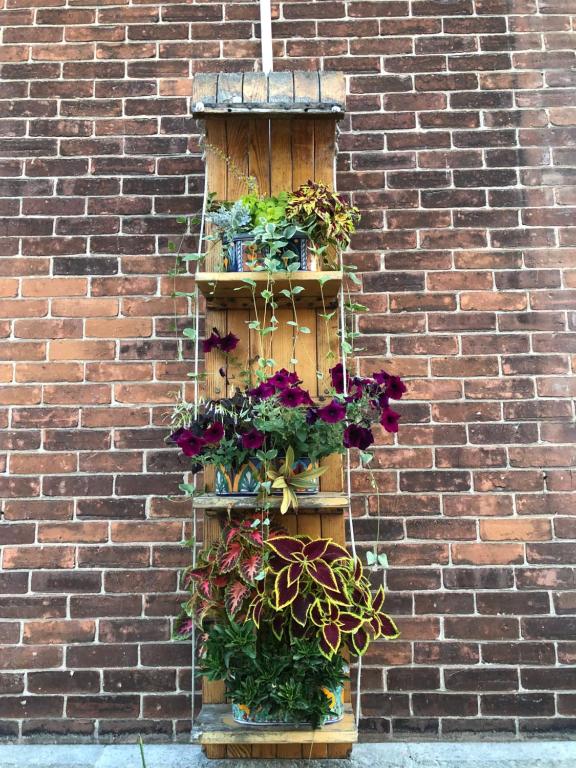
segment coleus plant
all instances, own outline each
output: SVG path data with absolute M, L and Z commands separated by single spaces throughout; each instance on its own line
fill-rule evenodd
M 185 571 L 183 586 L 191 592 L 191 597 L 183 606 L 177 625 L 176 637 L 181 638 L 189 637 L 194 624 L 204 632 L 209 623 L 252 622 L 258 630 L 266 624 L 277 638 L 315 640 L 321 654 L 328 660 L 344 646 L 360 656 L 365 652 L 371 640 L 380 638 L 393 639 L 399 635 L 395 622 L 383 610 L 384 592 L 382 587 L 373 595 L 359 559 L 351 557 L 346 548 L 327 538 L 312 539 L 306 536 L 289 536 L 274 530 L 266 539 L 261 532 L 261 519 L 231 521 L 224 527 L 222 539 L 200 552 L 198 565 Z

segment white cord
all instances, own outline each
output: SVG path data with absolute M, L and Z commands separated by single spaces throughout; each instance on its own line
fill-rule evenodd
M 194 342 L 194 383 L 193 387 L 194 397 L 194 416 L 196 420 L 198 413 L 198 385 L 199 363 L 199 292 L 196 285 L 194 295 L 194 310 L 195 316 L 194 327 L 196 331 Z M 191 649 L 192 653 L 191 666 L 192 685 L 191 708 L 191 719 L 193 727 L 194 720 L 196 681 L 196 628 L 193 622 L 191 636 Z M 202 253 L 204 242 L 204 233 L 205 217 L 208 194 L 208 176 L 205 172 L 204 192 L 202 206 L 198 247 L 198 253 Z M 192 568 L 196 567 L 197 523 L 197 517 L 196 508 L 193 504 L 192 511 Z

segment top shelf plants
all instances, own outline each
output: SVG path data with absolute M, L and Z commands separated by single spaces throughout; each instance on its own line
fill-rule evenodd
M 222 242 L 222 270 L 233 272 L 252 271 L 281 272 L 338 270 L 340 254 L 348 245 L 359 219 L 358 210 L 322 183 L 309 180 L 293 192 L 284 191 L 272 196 L 263 196 L 254 191 L 234 201 L 217 201 L 212 198 L 208 218 L 213 227 L 213 236 Z

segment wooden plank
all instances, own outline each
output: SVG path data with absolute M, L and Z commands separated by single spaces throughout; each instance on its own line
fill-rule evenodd
M 227 155 L 230 161 L 227 167 L 227 200 L 235 200 L 249 192 L 247 178 L 249 171 L 249 119 L 245 117 L 234 117 L 226 120 L 227 146 Z
M 269 195 L 271 186 L 270 167 L 270 125 L 268 120 L 257 118 L 253 118 L 249 120 L 249 148 L 248 163 L 250 175 L 256 178 L 260 194 L 265 195 Z
M 295 368 L 303 382 L 304 388 L 310 391 L 313 397 L 317 396 L 318 390 L 318 381 L 317 372 L 318 368 L 316 339 L 317 331 L 317 311 L 313 309 L 299 309 L 297 312 L 297 319 L 300 326 L 309 328 L 310 334 L 302 333 L 298 334 L 296 342 L 295 352 L 298 363 Z
M 212 103 L 216 102 L 217 94 L 217 87 L 218 77 L 216 73 L 200 73 L 193 76 L 192 102 L 194 105 L 199 102 L 203 104 Z
M 294 74 L 294 103 L 317 103 L 320 101 L 319 78 L 319 72 L 296 71 Z
M 192 503 L 195 508 L 217 511 L 228 510 L 252 510 L 257 507 L 255 497 L 243 496 L 220 496 L 215 494 L 205 493 L 192 498 Z M 322 511 L 328 513 L 332 511 L 340 512 L 347 504 L 350 499 L 343 493 L 330 491 L 306 495 L 302 493 L 299 497 L 299 510 L 306 512 L 307 510 Z M 268 501 L 274 509 L 279 508 L 281 503 L 281 496 L 271 496 Z
M 242 87 L 243 75 L 240 73 L 221 73 L 218 75 L 217 98 L 217 103 L 223 103 L 225 102 L 242 103 Z
M 268 76 L 268 104 L 278 103 L 287 104 L 293 104 L 294 100 L 294 84 L 292 72 L 271 72 Z
M 324 71 L 319 73 L 320 89 L 320 101 L 323 103 L 335 103 L 344 106 L 346 99 L 346 82 L 343 72 Z
M 268 100 L 268 79 L 266 74 L 262 72 L 248 72 L 244 73 L 243 84 L 243 101 L 245 104 L 266 103 Z
M 292 159 L 293 169 L 292 178 L 293 188 L 296 189 L 301 185 L 314 177 L 314 120 L 294 120 L 292 123 Z
M 357 731 L 350 705 L 346 706 L 344 716 L 340 722 L 320 727 L 315 730 L 307 726 L 288 725 L 284 726 L 253 726 L 237 723 L 233 720 L 229 704 L 204 705 L 196 721 L 199 742 L 203 744 L 221 744 L 236 745 L 292 743 L 312 745 L 334 743 L 349 743 L 357 740 Z
M 250 314 L 248 310 L 240 310 L 234 311 L 228 310 L 226 314 L 227 323 L 226 330 L 229 333 L 233 333 L 238 337 L 239 341 L 236 349 L 226 358 L 228 359 L 226 389 L 227 396 L 231 396 L 236 389 L 243 389 L 245 385 L 245 380 L 242 374 L 247 369 L 251 355 L 250 344 L 250 336 L 247 324 L 249 320 Z M 218 358 L 221 353 L 213 352 Z M 220 358 L 221 362 L 224 363 L 224 359 Z
M 243 280 L 248 277 L 256 282 L 256 300 L 262 304 L 261 292 L 268 285 L 268 274 L 264 272 L 223 272 L 207 271 L 197 273 L 196 280 L 199 289 L 206 298 L 208 307 L 217 307 L 246 308 L 252 306 L 251 290 Z M 342 271 L 332 271 L 300 272 L 291 274 L 285 273 L 273 273 L 274 289 L 279 306 L 284 306 L 290 301 L 281 295 L 281 290 L 300 285 L 305 290 L 296 297 L 297 306 L 308 307 L 317 307 L 322 306 L 321 298 L 323 293 L 327 307 L 334 305 L 342 283 Z M 326 281 L 321 286 L 321 279 Z
M 282 191 L 293 189 L 292 172 L 291 131 L 291 119 L 275 119 L 271 124 L 271 194 L 275 195 Z
M 335 144 L 335 126 L 331 121 L 314 119 L 314 180 L 318 182 L 323 182 L 333 189 L 335 185 L 334 170 Z
M 224 121 L 212 119 L 206 119 L 206 170 L 208 181 L 208 191 L 216 194 L 217 199 L 227 200 L 227 170 L 224 158 L 227 150 L 226 137 L 226 125 Z M 221 269 L 222 265 L 221 245 L 219 241 L 209 240 L 203 270 L 212 270 Z M 209 225 L 206 231 L 210 232 Z

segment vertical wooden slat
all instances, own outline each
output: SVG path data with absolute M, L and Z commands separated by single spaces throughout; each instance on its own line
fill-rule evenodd
M 260 194 L 265 195 L 269 195 L 271 186 L 270 171 L 270 134 L 269 136 L 270 125 L 269 120 L 264 118 L 254 118 L 249 120 L 249 173 L 256 178 Z
M 226 200 L 228 192 L 227 185 L 227 171 L 225 161 L 221 155 L 225 156 L 227 152 L 226 131 L 226 125 L 224 120 L 216 118 L 206 119 L 206 170 L 208 185 L 208 191 L 215 194 L 219 200 Z M 215 271 L 221 267 L 221 244 L 217 241 L 208 241 L 208 245 L 205 266 L 205 271 Z
M 268 82 L 267 75 L 262 72 L 251 72 L 249 73 L 244 73 L 243 86 L 243 102 L 247 104 L 254 103 L 262 103 L 268 101 Z
M 333 188 L 335 187 L 334 170 L 335 142 L 335 121 L 328 119 L 314 119 L 314 180 L 318 182 L 322 182 Z
M 301 185 L 314 177 L 314 121 L 307 119 L 292 120 L 292 151 L 293 173 L 293 188 L 296 189 Z
M 271 192 L 273 195 L 285 190 L 293 190 L 292 171 L 291 130 L 291 120 L 282 118 L 271 120 Z
M 248 186 L 246 178 L 249 171 L 249 163 L 248 159 L 249 153 L 249 119 L 245 117 L 226 118 L 227 148 L 227 154 L 231 161 L 227 169 L 227 199 L 234 200 L 248 193 Z

